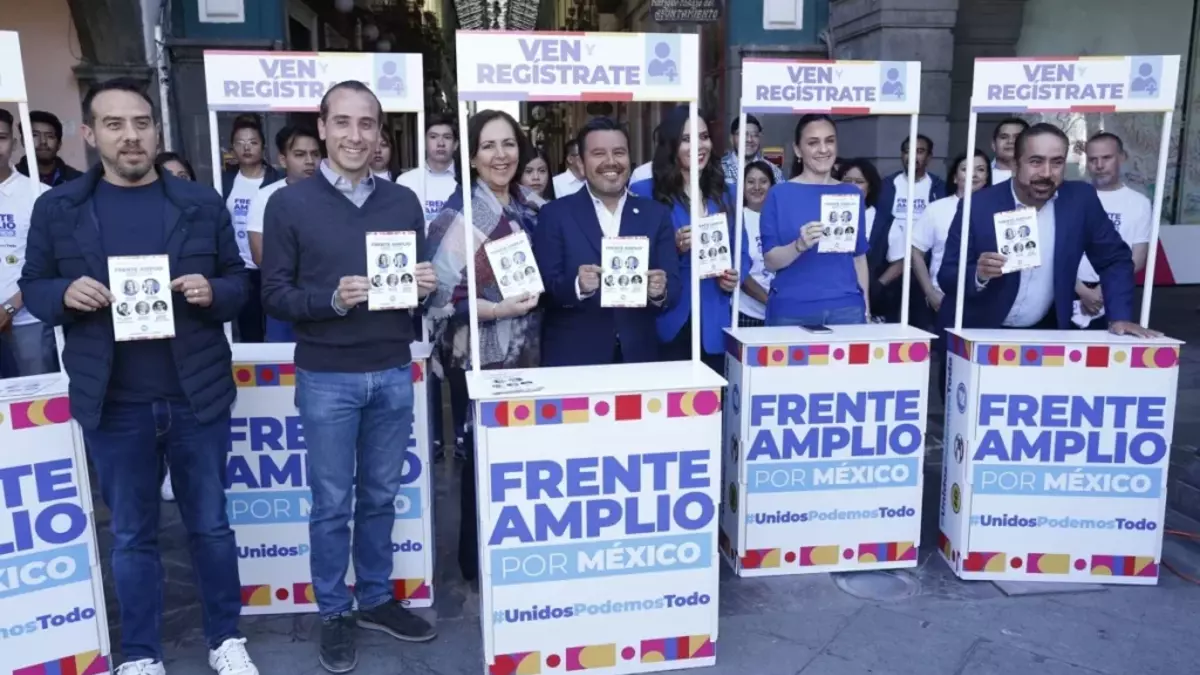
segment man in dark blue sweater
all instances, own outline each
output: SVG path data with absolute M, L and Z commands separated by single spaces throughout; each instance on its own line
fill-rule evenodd
M 415 232 L 417 244 L 416 280 L 421 298 L 427 298 L 437 285 L 425 245 L 423 208 L 412 191 L 372 175 L 369 164 L 379 142 L 383 111 L 376 96 L 361 82 L 347 81 L 330 88 L 321 103 L 318 129 L 328 154 L 315 175 L 282 188 L 270 198 L 265 213 L 262 268 L 264 308 L 271 317 L 294 324 L 297 404 L 304 428 L 312 503 L 310 515 L 311 571 L 314 593 L 322 620 L 320 663 L 332 673 L 351 671 L 357 663 L 354 605 L 357 600 L 357 626 L 384 632 L 400 640 L 422 642 L 435 638 L 434 628 L 394 600 L 390 579 L 393 566 L 392 534 L 397 493 L 421 462 L 406 450 L 413 426 L 413 394 L 410 345 L 414 339 L 413 322 L 408 311 L 368 311 L 366 233 L 407 230 Z M 351 551 L 350 517 L 354 518 L 353 557 L 356 581 L 353 598 L 345 582 Z
M 103 498 L 112 512 L 112 570 L 121 617 L 123 662 L 117 675 L 162 675 L 161 619 L 163 571 L 157 550 L 160 467 L 165 454 L 189 539 L 212 666 L 220 675 L 258 675 L 237 627 L 242 603 L 236 543 L 226 515 L 224 476 L 230 440 L 230 409 L 235 397 L 230 349 L 222 325 L 236 318 L 247 296 L 245 272 L 228 214 L 218 195 L 206 186 L 158 174 L 153 166 L 158 134 L 152 103 L 136 81 L 116 79 L 95 86 L 84 99 L 85 138 L 99 153 L 102 163 L 80 178 L 47 192 L 35 203 L 20 286 L 26 307 L 46 324 L 65 327 L 64 367 L 69 376 L 71 414 L 81 425 Z M 169 263 L 176 338 L 115 343 L 107 256 L 166 256 Z

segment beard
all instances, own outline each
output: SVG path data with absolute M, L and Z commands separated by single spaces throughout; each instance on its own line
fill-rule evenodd
M 106 168 L 110 168 L 118 176 L 127 182 L 136 183 L 145 178 L 153 167 L 152 163 L 149 159 L 149 154 L 144 154 L 136 158 L 122 155 L 119 153 L 111 157 L 104 157 Z

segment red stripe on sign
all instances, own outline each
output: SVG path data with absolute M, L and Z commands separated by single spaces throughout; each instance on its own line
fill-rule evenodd
M 1154 284 L 1155 286 L 1172 285 L 1178 283 L 1176 280 L 1163 244 L 1159 240 L 1157 251 Z M 1138 272 L 1135 278 L 1137 284 L 1142 286 L 1145 282 L 1145 269 Z
M 847 107 L 843 108 L 839 107 L 830 108 L 830 113 L 836 115 L 867 115 L 871 113 L 871 109 L 867 107 Z
M 1082 113 L 1115 113 L 1116 109 L 1115 105 L 1076 105 L 1069 108 L 1069 112 Z

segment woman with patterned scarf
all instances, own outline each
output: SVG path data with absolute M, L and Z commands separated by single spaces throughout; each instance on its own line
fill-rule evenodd
M 464 189 L 460 186 L 430 226 L 428 236 L 439 286 L 429 306 L 446 308 L 440 313 L 431 312 L 435 373 L 454 367 L 469 370 L 476 355 L 470 354 L 470 344 L 466 271 L 468 262 L 475 265 L 480 337 L 480 369 L 533 368 L 540 364 L 541 311 L 537 309 L 539 296 L 504 299 L 484 249 L 484 244 L 523 230 L 531 235 L 543 200 L 518 182 L 531 153 L 527 141 L 517 122 L 507 113 L 485 109 L 471 118 L 468 130 L 472 208 L 473 250 L 465 253 Z M 469 422 L 465 442 L 469 458 L 463 463 L 459 562 L 465 580 L 474 581 L 478 574 L 473 435 Z

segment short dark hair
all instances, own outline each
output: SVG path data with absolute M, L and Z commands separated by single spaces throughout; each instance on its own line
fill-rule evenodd
M 279 154 L 284 155 L 291 149 L 298 138 L 310 138 L 317 142 L 319 147 L 320 141 L 316 131 L 306 126 L 294 125 L 287 125 L 276 134 L 275 139 L 275 144 Z
M 1029 122 L 1016 117 L 1010 117 L 1002 120 L 994 127 L 992 139 L 994 143 L 997 139 L 998 140 L 1001 129 L 1006 126 L 1011 125 L 1017 125 L 1021 126 L 1023 131 L 1030 128 Z
M 246 130 L 253 130 L 258 136 L 261 144 L 265 145 L 265 136 L 263 131 L 261 119 L 257 114 L 251 113 L 245 113 L 237 115 L 233 121 L 230 137 L 232 141 L 239 131 Z
M 44 124 L 52 127 L 58 140 L 63 139 L 63 126 L 59 118 L 55 115 L 47 111 L 37 110 L 30 111 L 30 124 Z
M 628 131 L 624 125 L 610 118 L 601 116 L 589 120 L 580 130 L 575 139 L 581 155 L 586 151 L 586 140 L 589 134 L 600 131 L 617 131 L 623 134 L 628 146 L 629 140 L 629 136 Z
M 865 201 L 866 207 L 876 207 L 879 199 L 882 187 L 882 178 L 874 165 L 868 158 L 851 158 L 849 159 L 842 159 L 840 164 L 835 171 L 833 177 L 839 181 L 843 180 L 848 171 L 855 168 L 861 173 L 868 186 Z
M 759 119 L 755 116 L 751 114 L 746 114 L 747 125 L 755 125 L 761 134 L 762 129 L 762 125 Z M 736 134 L 739 132 L 740 124 L 740 115 L 734 117 L 730 129 L 730 134 Z
M 1123 142 L 1120 137 L 1113 133 L 1105 131 L 1101 131 L 1089 138 L 1086 145 L 1089 145 L 1094 142 L 1105 140 L 1111 140 L 1117 145 L 1118 151 L 1122 153 L 1125 151 Z
M 1029 139 L 1045 135 L 1051 135 L 1057 137 L 1065 146 L 1070 147 L 1070 142 L 1068 136 L 1057 126 L 1047 123 L 1041 122 L 1028 127 L 1019 134 L 1014 145 L 1014 159 L 1019 161 L 1023 154 L 1024 147 Z
M 93 108 L 95 98 L 101 94 L 111 91 L 121 91 L 138 95 L 150 106 L 152 116 L 158 117 L 154 102 L 147 93 L 142 83 L 136 79 L 125 77 L 111 79 L 97 83 L 90 88 L 84 97 L 82 104 L 84 124 L 91 126 L 95 122 Z
M 161 174 L 165 172 L 165 164 L 174 161 L 180 163 L 187 171 L 193 181 L 195 181 L 197 177 L 191 165 L 182 155 L 172 152 L 161 152 L 155 159 L 154 164 L 156 169 Z
M 381 103 L 376 95 L 367 85 L 360 81 L 356 80 L 345 80 L 334 85 L 327 90 L 320 101 L 319 110 L 319 119 L 326 120 L 329 113 L 329 101 L 332 95 L 341 90 L 346 90 L 354 92 L 367 94 L 375 102 L 378 112 L 377 120 L 382 124 L 384 117 Z
M 458 139 L 458 130 L 455 118 L 448 114 L 436 113 L 427 116 L 424 131 L 427 132 L 434 127 L 439 126 L 445 126 L 449 127 L 456 140 Z
M 11 112 L 4 109 L 0 109 L 0 123 L 5 123 L 9 125 L 10 129 L 14 126 L 14 118 Z
M 572 147 L 578 150 L 579 144 L 578 140 L 578 136 L 575 137 L 568 139 L 564 144 L 563 149 L 563 153 L 564 159 L 571 154 Z
M 918 143 L 922 142 L 922 141 L 926 143 L 928 147 L 928 152 L 932 154 L 934 147 L 933 141 L 927 136 L 923 134 L 917 134 Z M 908 151 L 910 138 L 906 137 L 901 144 L 901 152 L 903 153 Z

